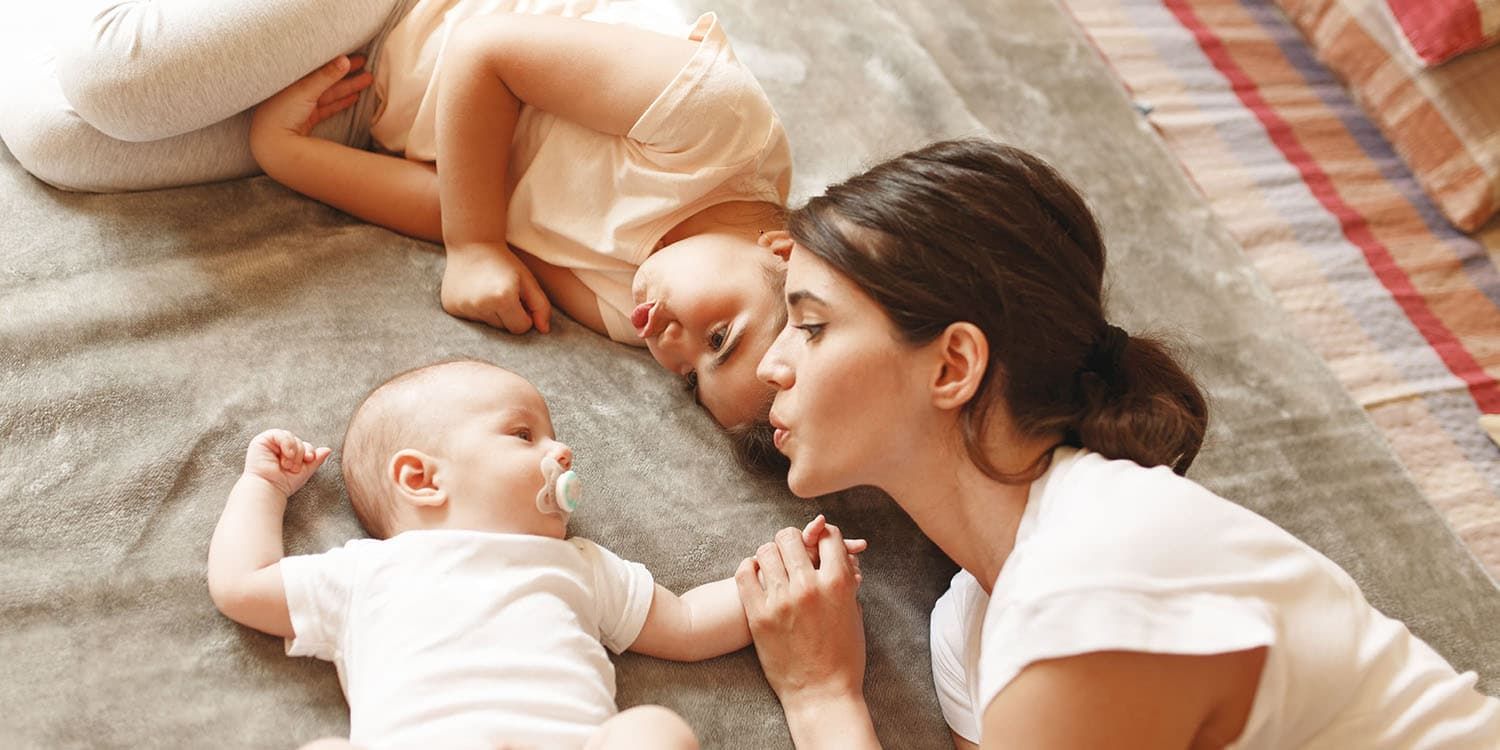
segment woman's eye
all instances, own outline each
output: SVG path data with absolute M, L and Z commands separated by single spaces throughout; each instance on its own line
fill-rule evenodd
M 806 334 L 806 338 L 810 341 L 816 339 L 821 333 L 826 324 L 803 324 L 801 325 L 793 325 L 792 327 L 802 331 Z
M 718 351 L 723 345 L 727 337 L 727 329 L 723 328 L 717 328 L 709 335 L 708 342 L 711 350 Z
M 698 379 L 695 371 L 689 371 L 685 377 L 685 390 L 696 393 L 698 386 Z

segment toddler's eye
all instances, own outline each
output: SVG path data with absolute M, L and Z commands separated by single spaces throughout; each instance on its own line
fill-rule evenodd
M 696 393 L 698 386 L 698 380 L 696 371 L 689 371 L 685 377 L 685 390 Z

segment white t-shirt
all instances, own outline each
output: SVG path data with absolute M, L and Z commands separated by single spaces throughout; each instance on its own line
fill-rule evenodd
M 654 595 L 654 579 L 643 566 L 625 561 L 588 540 L 465 531 L 414 530 L 386 540 L 358 539 L 326 553 L 283 558 L 281 568 L 294 634 L 286 646 L 289 656 L 314 656 L 335 663 L 350 710 L 350 741 L 364 747 L 495 747 L 501 740 L 541 747 L 580 746 L 598 725 L 616 713 L 614 668 L 603 647 L 619 653 L 633 644 L 646 619 Z
M 753 74 L 739 62 L 714 14 L 704 14 L 689 30 L 645 4 L 599 0 L 420 0 L 387 38 L 374 73 L 374 88 L 382 103 L 372 123 L 372 137 L 384 148 L 419 161 L 436 161 L 437 94 L 446 40 L 463 19 L 503 13 L 545 14 L 632 25 L 683 35 L 700 43 L 696 52 L 623 137 L 605 134 L 529 106 L 522 107 L 513 138 L 509 164 L 508 242 L 551 264 L 568 269 L 597 296 L 599 309 L 612 340 L 642 345 L 628 319 L 634 306 L 630 291 L 634 272 L 670 229 L 704 208 L 731 201 L 763 201 L 785 206 L 791 188 L 791 150 L 782 124 Z
M 978 743 L 986 706 L 1029 664 L 1041 660 L 1112 650 L 1167 654 L 1209 655 L 1270 646 L 1248 723 L 1233 749 L 1464 748 L 1500 746 L 1500 702 L 1476 692 L 1474 673 L 1459 674 L 1430 647 L 1368 604 L 1353 580 L 1334 563 L 1271 522 L 1162 467 L 1150 469 L 1071 448 L 1059 448 L 1047 473 L 1032 485 L 1013 549 L 988 596 L 970 573 L 960 571 L 933 610 L 931 621 L 932 666 L 939 700 L 952 731 Z

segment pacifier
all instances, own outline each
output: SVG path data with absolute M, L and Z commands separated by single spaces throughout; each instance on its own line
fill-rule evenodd
M 544 479 L 544 484 L 537 494 L 536 503 L 539 511 L 546 514 L 568 515 L 575 511 L 580 503 L 582 491 L 581 481 L 572 469 L 564 469 L 557 454 L 550 454 L 541 460 L 541 469 Z

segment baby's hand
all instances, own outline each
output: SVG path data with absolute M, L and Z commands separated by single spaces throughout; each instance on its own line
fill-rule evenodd
M 819 541 L 826 534 L 829 527 L 823 514 L 818 514 L 802 531 L 803 543 L 814 565 L 819 565 Z M 862 582 L 862 573 L 860 568 L 858 555 L 868 549 L 868 541 L 863 539 L 845 539 L 844 544 L 849 556 L 849 561 L 855 573 L 856 583 Z
M 263 479 L 288 497 L 296 492 L 332 453 L 329 447 L 314 447 L 286 430 L 272 429 L 261 433 L 253 438 L 247 451 L 245 462 L 245 474 Z

